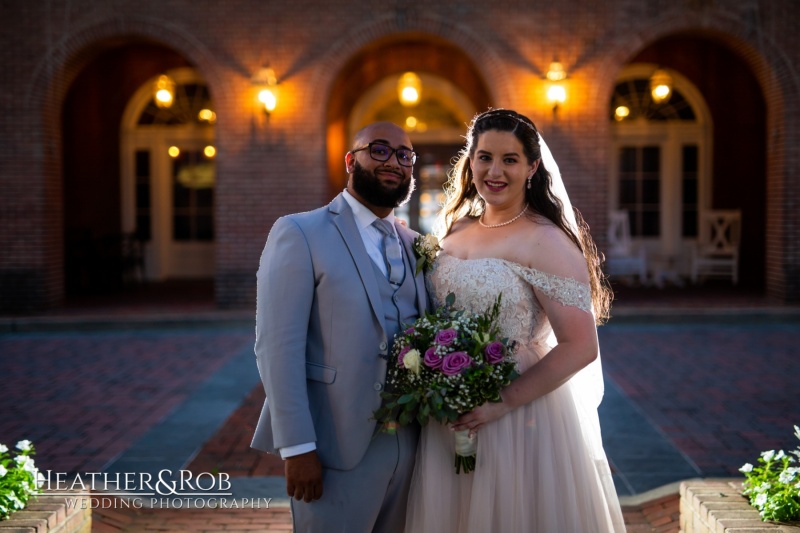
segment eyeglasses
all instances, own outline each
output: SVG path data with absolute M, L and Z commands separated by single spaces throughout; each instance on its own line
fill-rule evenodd
M 355 153 L 362 150 L 369 150 L 369 154 L 372 159 L 381 162 L 385 162 L 389 160 L 394 152 L 398 161 L 401 166 L 412 167 L 416 160 L 416 155 L 412 150 L 400 148 L 394 149 L 382 143 L 369 143 L 367 146 L 352 150 L 351 153 Z

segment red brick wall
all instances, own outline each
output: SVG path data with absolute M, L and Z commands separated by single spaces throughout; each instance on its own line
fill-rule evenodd
M 363 50 L 397 36 L 455 46 L 471 62 L 493 105 L 517 108 L 537 121 L 559 161 L 575 204 L 580 207 L 602 246 L 606 222 L 609 128 L 606 110 L 616 75 L 634 56 L 661 39 L 688 33 L 725 45 L 754 74 L 766 105 L 765 283 L 769 293 L 784 300 L 800 300 L 800 187 L 797 176 L 800 141 L 797 80 L 799 3 L 789 0 L 755 3 L 749 0 L 682 0 L 674 2 L 630 0 L 569 0 L 546 3 L 466 0 L 436 3 L 416 0 L 369 10 L 356 1 L 242 2 L 164 2 L 124 0 L 110 4 L 79 0 L 68 3 L 11 2 L 0 8 L 4 27 L 0 40 L 0 251 L 0 310 L 37 310 L 57 306 L 63 297 L 64 167 L 62 116 L 67 95 L 77 76 L 104 49 L 146 40 L 164 46 L 195 66 L 208 83 L 216 106 L 218 156 L 216 294 L 220 307 L 253 307 L 257 261 L 271 223 L 281 214 L 314 208 L 329 198 L 326 117 L 332 90 L 346 65 Z M 251 75 L 269 62 L 281 81 L 279 106 L 267 123 L 255 108 Z M 556 57 L 568 71 L 568 100 L 555 117 L 544 100 L 543 72 Z

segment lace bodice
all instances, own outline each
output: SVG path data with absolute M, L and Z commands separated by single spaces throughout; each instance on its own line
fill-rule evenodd
M 426 283 L 430 296 L 437 307 L 443 303 L 447 295 L 452 292 L 456 296 L 455 307 L 473 312 L 483 312 L 495 302 L 498 294 L 502 293 L 501 313 L 499 319 L 502 334 L 526 346 L 544 345 L 552 330 L 549 321 L 539 300 L 534 292 L 534 288 L 547 297 L 563 305 L 576 307 L 591 314 L 591 294 L 589 286 L 572 279 L 542 272 L 507 260 L 495 258 L 461 259 L 442 252 L 438 256 L 432 268 L 426 275 Z

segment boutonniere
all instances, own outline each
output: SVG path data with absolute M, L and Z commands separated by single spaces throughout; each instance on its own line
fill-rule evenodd
M 418 275 L 423 269 L 427 270 L 434 261 L 437 254 L 441 249 L 438 238 L 431 234 L 419 235 L 413 242 L 413 248 L 417 258 L 415 275 Z

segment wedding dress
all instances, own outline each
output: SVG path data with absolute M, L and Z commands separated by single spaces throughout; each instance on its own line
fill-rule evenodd
M 555 533 L 625 532 L 625 528 L 609 467 L 601 442 L 596 398 L 580 392 L 584 376 L 580 373 L 556 390 L 486 425 L 478 431 L 476 469 L 470 474 L 456 474 L 454 467 L 454 434 L 448 427 L 432 420 L 422 429 L 407 514 L 406 531 L 416 533 L 466 532 Z M 502 292 L 502 308 L 499 320 L 503 335 L 518 342 L 516 353 L 520 374 L 533 365 L 550 350 L 552 327 L 538 299 L 545 298 L 592 313 L 590 287 L 574 280 L 538 271 L 503 259 L 491 258 L 463 260 L 441 252 L 425 281 L 435 305 L 441 305 L 449 293 L 455 293 L 455 307 L 481 313 L 492 305 L 498 294 Z

